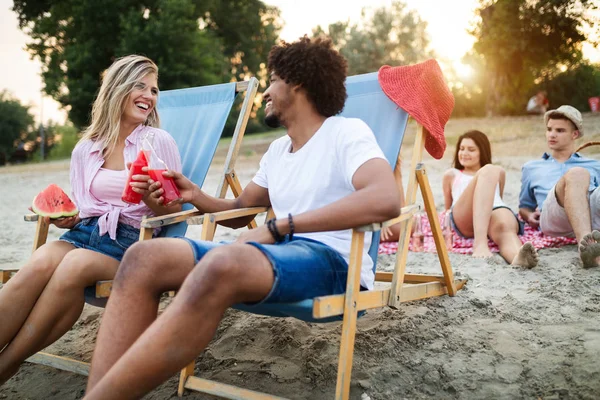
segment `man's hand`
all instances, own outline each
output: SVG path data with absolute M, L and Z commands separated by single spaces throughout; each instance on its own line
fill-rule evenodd
M 241 234 L 236 241 L 236 243 L 242 243 L 255 242 L 263 244 L 272 244 L 276 242 L 265 224 L 254 229 L 251 229 Z
M 540 221 L 540 216 L 541 214 L 539 210 L 530 213 L 527 218 L 526 222 L 534 229 L 538 229 Z
M 197 185 L 196 185 L 181 173 L 170 170 L 166 172 L 163 172 L 163 176 L 173 178 L 174 182 L 178 189 L 181 195 L 181 199 L 169 203 L 168 206 L 178 204 L 189 203 L 193 202 L 195 192 L 200 190 Z M 148 201 L 152 201 L 159 205 L 163 205 L 164 199 L 163 195 L 165 190 L 161 188 L 161 182 L 155 182 L 151 179 L 148 180 L 150 184 L 148 188 L 150 200 Z

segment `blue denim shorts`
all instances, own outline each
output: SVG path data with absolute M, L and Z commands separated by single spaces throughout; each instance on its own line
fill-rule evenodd
M 291 241 L 287 240 L 280 243 L 267 245 L 254 242 L 246 243 L 259 249 L 269 260 L 273 268 L 275 279 L 273 286 L 269 294 L 260 302 L 254 304 L 271 303 L 291 303 L 313 298 L 319 296 L 331 295 L 345 293 L 346 287 L 348 265 L 342 256 L 334 249 L 320 242 L 307 238 L 295 237 Z M 228 243 L 219 243 L 204 241 L 198 241 L 187 238 L 180 237 L 190 243 L 197 263 L 207 252 L 216 247 L 228 245 Z
M 76 247 L 95 251 L 106 255 L 121 261 L 126 250 L 135 242 L 139 239 L 140 230 L 128 225 L 119 223 L 117 229 L 117 235 L 115 240 L 111 239 L 108 233 L 100 237 L 98 223 L 98 217 L 92 217 L 83 219 L 71 229 L 63 234 L 59 239 L 70 243 Z
M 457 227 L 453 216 L 452 211 L 450 211 L 450 223 L 451 221 L 452 228 L 459 236 L 463 238 L 467 238 L 466 236 L 461 233 Z M 525 223 L 518 218 L 517 214 L 513 212 L 514 215 L 517 221 L 518 226 L 518 230 L 517 234 L 519 235 L 523 235 L 524 233 L 524 225 Z M 512 210 L 507 206 L 500 205 L 493 208 L 492 211 L 497 210 L 495 209 L 505 208 L 511 211 L 512 213 Z

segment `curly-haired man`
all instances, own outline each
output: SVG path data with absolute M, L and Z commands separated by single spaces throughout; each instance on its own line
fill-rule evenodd
M 293 302 L 319 296 L 343 293 L 345 289 L 352 227 L 385 220 L 398 216 L 400 204 L 392 171 L 368 126 L 363 121 L 334 116 L 343 110 L 346 93 L 345 89 L 346 61 L 332 46 L 329 40 L 303 38 L 298 41 L 274 46 L 269 55 L 270 86 L 264 93 L 266 121 L 270 126 L 285 126 L 287 135 L 273 142 L 260 162 L 260 168 L 251 182 L 237 199 L 217 199 L 206 194 L 181 174 L 171 172 L 185 202 L 191 203 L 201 211 L 212 212 L 255 206 L 272 206 L 277 217 L 265 225 L 241 234 L 234 244 L 219 244 L 182 238 L 157 239 L 134 244 L 126 254 L 117 274 L 98 338 L 86 398 L 95 399 L 137 398 L 157 386 L 195 358 L 211 340 L 226 309 L 237 303 L 247 304 Z M 372 290 L 374 280 L 371 261 L 367 255 L 370 237 L 365 240 L 361 287 Z M 159 295 L 168 290 L 178 290 L 178 294 L 165 312 L 157 318 Z M 162 190 L 159 183 L 153 183 L 148 190 L 158 204 L 162 204 Z M 239 217 L 231 226 L 244 227 L 251 219 Z

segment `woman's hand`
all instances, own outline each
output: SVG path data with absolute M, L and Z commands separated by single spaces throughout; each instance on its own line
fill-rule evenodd
M 66 217 L 54 219 L 49 219 L 49 222 L 59 228 L 64 229 L 72 229 L 75 225 L 81 221 L 77 213 L 77 215 L 70 217 Z
M 147 197 L 149 194 L 149 187 L 152 181 L 148 174 L 136 174 L 131 177 L 130 185 L 133 191 L 137 193 L 142 194 L 143 197 Z M 141 171 L 148 172 L 148 167 L 143 167 Z M 130 168 L 131 163 L 127 163 L 127 168 Z
M 163 172 L 163 177 L 172 178 L 180 193 L 181 199 L 173 201 L 166 206 L 187 203 L 192 203 L 196 192 L 200 190 L 196 184 L 195 184 L 182 174 L 178 172 L 169 170 L 170 171 Z M 164 196 L 163 198 L 164 190 L 161 186 L 162 186 L 161 182 L 156 182 L 150 179 L 148 189 L 150 201 L 156 202 L 156 204 L 163 205 L 164 201 Z
M 391 227 L 383 227 L 385 228 L 381 229 L 380 241 L 382 242 L 386 242 L 392 237 L 393 233 L 391 229 Z

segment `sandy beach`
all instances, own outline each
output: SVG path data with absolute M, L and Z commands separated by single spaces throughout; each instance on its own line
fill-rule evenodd
M 399 310 L 385 309 L 370 311 L 359 320 L 352 378 L 351 399 L 421 399 L 432 398 L 457 399 L 600 399 L 600 268 L 583 270 L 574 245 L 561 248 L 540 250 L 540 265 L 530 271 L 510 267 L 497 254 L 486 261 L 452 253 L 450 259 L 456 276 L 469 278 L 468 285 L 453 298 L 445 296 L 404 304 Z M 339 345 L 340 323 L 310 324 L 292 319 L 274 319 L 229 310 L 207 350 L 198 356 L 196 375 L 293 399 L 332 399 L 334 394 Z M 505 201 L 516 211 L 520 186 L 521 166 L 525 161 L 540 157 L 545 149 L 543 124 L 540 117 L 452 119 L 447 126 L 448 148 L 442 161 L 427 156 L 425 161 L 438 210 L 442 209 L 441 176 L 450 165 L 457 136 L 469 129 L 479 129 L 490 135 L 495 162 L 507 170 Z M 4 202 L 0 207 L 0 267 L 19 267 L 30 255 L 35 225 L 22 221 L 33 196 L 52 182 L 69 191 L 69 160 L 0 168 L 0 186 L 5 189 Z M 26 362 L 17 375 L 0 388 L 0 399 L 78 399 L 83 397 L 87 378 Z M 45 351 L 86 361 L 90 360 L 102 313 L 102 309 L 86 306 L 82 316 L 71 331 Z M 245 140 L 236 169 L 243 185 L 250 181 L 267 146 L 275 135 Z M 410 253 L 406 272 L 440 273 L 436 254 Z M 222 144 L 203 188 L 213 195 L 222 169 L 226 147 Z M 145 398 L 150 399 L 176 399 L 177 377 L 173 377 Z M 583 114 L 587 132 L 581 143 L 600 138 L 600 115 Z M 396 256 L 379 256 L 378 269 L 392 271 Z M 231 240 L 240 233 L 219 226 L 217 240 Z M 405 160 L 410 160 L 411 134 L 415 128 L 411 123 L 402 153 Z M 600 159 L 599 146 L 584 150 L 585 156 Z M 199 238 L 201 227 L 191 226 L 186 236 Z M 61 230 L 51 227 L 48 240 L 58 239 Z M 207 399 L 213 397 L 188 393 L 188 399 Z

